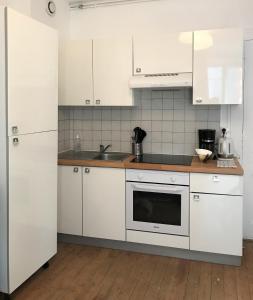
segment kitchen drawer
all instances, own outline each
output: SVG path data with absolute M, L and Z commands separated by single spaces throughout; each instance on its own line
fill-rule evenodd
M 154 245 L 168 247 L 185 249 L 189 249 L 190 245 L 189 244 L 189 237 L 185 236 L 181 236 L 162 234 L 158 233 L 146 232 L 130 230 L 127 230 L 127 242 L 131 242 L 138 243 Z
M 185 185 L 189 185 L 189 175 L 188 173 L 176 172 L 162 171 L 142 170 L 141 170 L 130 169 L 126 170 L 126 179 L 127 181 L 148 182 L 153 183 L 172 184 Z
M 243 177 L 241 176 L 229 175 L 213 174 L 191 173 L 190 176 L 190 191 L 196 193 L 209 193 L 216 194 L 237 195 L 243 195 Z

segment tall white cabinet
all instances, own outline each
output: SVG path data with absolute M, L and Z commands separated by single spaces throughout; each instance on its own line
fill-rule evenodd
M 48 133 L 38 133 L 19 136 L 19 145 L 13 144 L 13 138 L 9 136 L 9 290 L 13 291 L 56 253 L 57 245 L 56 236 L 57 200 L 57 173 L 56 156 L 58 144 L 56 132 L 52 131 Z
M 194 52 L 193 75 L 193 104 L 203 105 L 224 104 L 242 104 L 242 78 L 243 56 L 243 38 L 242 31 L 239 29 L 229 28 L 231 29 L 222 29 L 203 31 L 194 31 Z
M 58 97 L 58 36 L 56 31 L 45 25 L 5 7 L 0 7 L 0 61 L 1 67 L 0 84 L 1 88 L 0 99 L 0 132 L 1 146 L 0 159 L 1 163 L 0 182 L 1 186 L 0 195 L 0 259 L 1 263 L 0 274 L 0 292 L 11 293 L 52 257 L 57 251 L 57 146 L 58 142 L 57 133 Z
M 8 31 L 8 88 L 8 131 L 9 135 L 22 134 L 45 131 L 56 130 L 58 126 L 57 122 L 58 116 L 58 112 L 56 108 L 58 104 L 58 69 L 55 68 L 58 64 L 58 40 L 56 31 L 36 21 L 8 9 L 7 25 Z

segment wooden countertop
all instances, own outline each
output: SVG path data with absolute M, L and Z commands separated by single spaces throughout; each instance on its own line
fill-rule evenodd
M 217 161 L 211 160 L 207 161 L 206 163 L 200 162 L 199 158 L 194 155 L 191 166 L 173 165 L 158 164 L 142 163 L 131 162 L 134 158 L 133 154 L 128 156 L 125 160 L 121 161 L 106 161 L 90 159 L 89 160 L 77 159 L 63 159 L 65 158 L 58 159 L 58 165 L 75 166 L 98 167 L 118 168 L 133 169 L 151 170 L 170 171 L 192 173 L 210 173 L 219 174 L 234 175 L 238 175 L 242 176 L 244 173 L 243 169 L 237 159 L 235 162 L 238 168 L 217 168 Z

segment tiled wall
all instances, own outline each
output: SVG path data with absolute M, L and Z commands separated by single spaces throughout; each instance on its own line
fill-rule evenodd
M 134 127 L 139 126 L 148 132 L 143 145 L 145 153 L 188 154 L 193 153 L 198 144 L 198 129 L 202 129 L 209 128 L 219 130 L 220 124 L 220 110 L 219 106 L 193 106 L 191 96 L 192 92 L 188 88 L 177 89 L 164 91 L 154 91 L 147 89 L 135 91 L 135 107 L 129 107 L 64 107 L 59 108 L 59 152 L 73 148 L 73 139 L 78 133 L 81 138 L 81 145 L 83 150 L 98 150 L 100 144 L 112 144 L 111 151 L 131 152 L 131 134 Z

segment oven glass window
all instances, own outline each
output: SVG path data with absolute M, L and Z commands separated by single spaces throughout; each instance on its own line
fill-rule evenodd
M 133 220 L 135 221 L 153 223 L 181 226 L 181 194 L 172 194 L 152 192 L 133 191 Z

